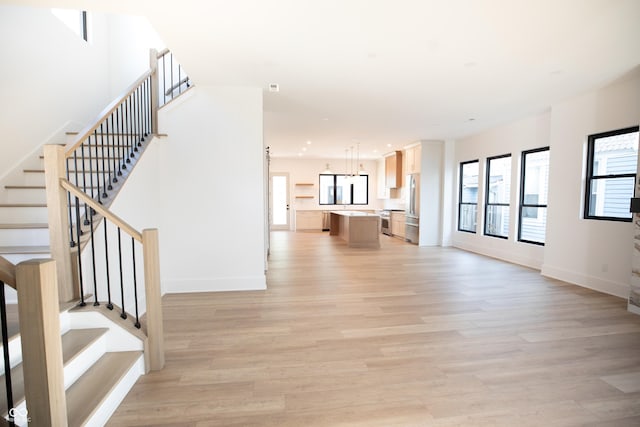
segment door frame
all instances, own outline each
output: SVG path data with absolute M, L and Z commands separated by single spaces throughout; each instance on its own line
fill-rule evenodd
M 271 231 L 276 230 L 290 230 L 291 222 L 290 205 L 291 207 L 290 196 L 290 177 L 288 172 L 270 172 L 269 175 L 269 228 Z M 273 225 L 273 211 L 274 207 L 273 198 L 273 176 L 284 176 L 286 179 L 286 207 L 287 213 L 286 220 L 286 224 L 278 225 Z

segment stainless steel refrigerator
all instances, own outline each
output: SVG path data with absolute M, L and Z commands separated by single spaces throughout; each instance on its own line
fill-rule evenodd
M 406 175 L 406 181 L 407 186 L 406 193 L 406 202 L 405 235 L 405 239 L 409 242 L 418 244 L 419 240 L 419 223 L 420 201 L 420 174 L 414 174 Z

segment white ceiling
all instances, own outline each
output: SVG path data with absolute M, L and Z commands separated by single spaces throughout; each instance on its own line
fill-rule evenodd
M 264 118 L 265 142 L 275 157 L 344 157 L 346 148 L 360 144 L 360 157 L 371 159 L 420 139 L 456 139 L 548 108 L 553 104 L 614 80 L 640 64 L 640 0 L 214 0 L 137 0 L 27 0 L 19 3 L 55 5 L 146 15 L 197 85 L 230 85 L 264 87 Z M 281 92 L 271 93 L 266 89 L 270 83 L 278 83 Z

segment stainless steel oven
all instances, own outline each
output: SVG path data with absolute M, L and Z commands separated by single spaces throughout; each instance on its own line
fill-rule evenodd
M 391 224 L 390 211 L 388 210 L 383 210 L 379 213 L 381 220 L 381 231 L 382 233 L 390 236 L 392 235 L 391 230 Z

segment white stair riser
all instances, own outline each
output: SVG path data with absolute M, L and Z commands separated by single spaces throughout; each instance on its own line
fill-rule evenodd
M 48 223 L 48 213 L 46 207 L 8 207 L 0 206 L 0 223 L 13 224 L 38 223 Z M 84 213 L 85 209 L 83 203 L 80 206 L 80 213 L 81 221 L 84 221 Z M 70 221 L 75 224 L 76 212 L 74 205 L 71 215 Z
M 47 207 L 0 207 L 0 222 L 9 224 L 32 223 L 48 223 L 47 211 Z
M 112 322 L 101 314 L 96 312 L 74 312 L 69 314 L 69 325 L 71 329 L 97 328 L 109 328 L 109 332 L 105 335 L 107 344 L 106 351 L 110 352 L 121 351 L 143 351 L 143 345 L 142 341 L 128 332 L 122 327 L 116 323 Z M 122 320 L 124 322 L 129 320 Z
M 46 229 L 0 229 L 0 246 L 44 246 L 49 245 L 49 230 L 45 228 Z
M 30 173 L 23 173 L 20 180 L 13 181 L 11 184 L 14 185 L 41 186 L 45 186 L 45 180 L 44 173 L 34 173 L 28 172 Z
M 22 362 L 22 358 L 21 337 L 18 335 L 9 340 L 8 349 L 9 347 L 10 365 L 12 368 L 21 363 Z M 5 372 L 4 367 L 4 363 L 0 363 L 0 375 L 4 375 Z M 4 351 L 2 345 L 0 345 L 0 351 Z
M 5 203 L 46 203 L 46 193 L 45 189 L 7 189 L 6 192 Z

